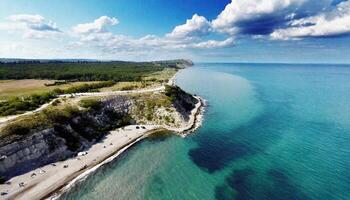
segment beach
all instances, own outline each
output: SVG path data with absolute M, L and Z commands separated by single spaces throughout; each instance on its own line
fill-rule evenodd
M 179 128 L 175 128 L 158 125 L 131 125 L 112 131 L 108 134 L 99 142 L 95 144 L 90 148 L 74 157 L 67 160 L 50 164 L 26 173 L 12 178 L 7 183 L 0 186 L 0 190 L 3 194 L 0 199 L 55 199 L 57 198 L 71 187 L 78 181 L 82 180 L 88 175 L 106 163 L 110 162 L 123 152 L 128 148 L 153 133 L 157 131 L 166 129 L 174 132 L 184 137 L 188 133 L 199 127 L 201 123 L 203 108 L 203 102 L 199 97 L 195 97 L 199 100 L 192 112 L 190 118 L 186 124 Z

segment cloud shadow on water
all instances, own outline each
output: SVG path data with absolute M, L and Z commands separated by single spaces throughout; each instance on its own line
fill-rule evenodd
M 194 163 L 202 169 L 210 173 L 223 169 L 228 163 L 234 160 L 250 154 L 250 150 L 248 146 L 242 144 L 227 142 L 220 141 L 216 142 L 213 142 L 219 144 L 214 147 L 209 145 L 208 148 L 204 148 L 200 147 L 200 148 L 191 149 L 188 154 Z
M 280 169 L 270 169 L 267 173 L 267 180 L 262 179 L 258 180 L 254 180 L 256 174 L 257 173 L 250 168 L 239 170 L 235 170 L 226 178 L 224 183 L 220 185 L 215 188 L 215 198 L 218 200 L 225 200 L 229 199 L 242 200 L 257 200 L 261 199 L 278 200 L 309 200 L 309 198 L 295 185 L 284 171 Z
M 263 152 L 271 143 L 270 137 L 276 138 L 280 137 L 278 132 L 269 131 L 269 127 L 273 120 L 275 120 L 273 114 L 269 113 L 265 113 L 265 114 L 256 118 L 256 119 L 249 123 L 232 130 L 212 132 L 208 131 L 202 132 L 192 138 L 199 146 L 188 151 L 188 155 L 195 164 L 202 169 L 210 173 L 213 173 L 226 167 L 233 161 L 249 156 L 255 155 L 256 153 Z

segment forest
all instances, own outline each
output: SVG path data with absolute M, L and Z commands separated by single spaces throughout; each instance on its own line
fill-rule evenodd
M 26 62 L 0 63 L 0 80 L 15 79 L 41 79 L 62 80 L 85 81 L 139 81 L 142 77 L 155 72 L 160 71 L 169 66 L 167 63 L 139 62 L 124 62 L 120 61 L 106 62 L 49 62 L 45 63 L 39 62 Z

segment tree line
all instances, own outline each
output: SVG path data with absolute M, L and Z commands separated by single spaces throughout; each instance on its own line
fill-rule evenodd
M 0 63 L 0 80 L 13 79 L 40 79 L 63 80 L 90 81 L 106 81 L 110 80 L 117 81 L 138 81 L 148 74 L 163 70 L 168 65 L 164 64 L 158 64 L 147 62 L 138 63 L 134 62 L 129 62 L 115 61 L 113 62 L 54 62 L 44 63 L 38 62 Z

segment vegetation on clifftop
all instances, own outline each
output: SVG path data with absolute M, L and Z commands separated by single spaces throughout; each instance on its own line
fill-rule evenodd
M 111 86 L 115 84 L 113 81 L 107 81 L 101 82 L 96 83 L 86 84 L 71 87 L 67 89 L 56 89 L 52 91 L 39 94 L 35 94 L 25 97 L 19 98 L 21 97 L 14 97 L 6 101 L 0 102 L 0 116 L 5 116 L 18 114 L 35 109 L 57 97 L 57 95 L 63 94 L 67 94 L 83 92 L 91 92 L 97 89 Z
M 33 62 L 28 62 L 0 63 L 0 80 L 11 79 L 40 79 L 63 80 L 90 81 L 106 81 L 110 80 L 117 81 L 140 81 L 144 77 L 152 73 L 157 72 L 170 67 L 177 68 L 181 65 L 187 65 L 187 62 L 179 60 L 178 61 L 146 62 L 124 62 L 120 61 L 106 62 L 50 62 L 46 63 L 31 61 Z
M 51 106 L 39 113 L 34 114 L 30 116 L 23 117 L 15 121 L 8 124 L 0 130 L 0 144 L 7 143 L 10 141 L 19 140 L 27 135 L 51 128 L 54 128 L 57 134 L 64 134 L 60 137 L 66 137 L 70 141 L 75 141 L 71 137 L 75 137 L 74 135 L 65 133 L 68 126 L 70 127 L 81 136 L 89 141 L 91 140 L 100 138 L 105 132 L 129 124 L 131 119 L 127 113 L 122 113 L 111 108 L 104 108 L 104 102 L 94 99 L 85 99 L 78 104 L 85 109 L 80 109 L 76 106 L 68 105 L 70 104 L 65 105 Z M 103 120 L 103 123 L 97 119 Z
M 167 81 L 175 74 L 178 68 L 189 65 L 190 61 L 181 60 L 150 62 L 123 62 L 119 61 L 109 62 L 66 62 L 52 61 L 44 62 L 33 60 L 24 61 L 4 62 L 0 62 L 0 80 L 4 80 L 1 85 L 0 91 L 3 91 L 7 94 L 2 94 L 0 101 L 0 116 L 5 116 L 19 114 L 24 112 L 33 110 L 50 101 L 58 95 L 63 94 L 77 93 L 98 91 L 98 89 L 104 88 L 104 91 L 125 90 L 131 90 L 154 86 L 159 86 Z M 47 83 L 41 87 L 47 87 L 41 90 L 39 86 L 24 88 L 15 90 L 16 86 L 15 80 L 5 80 L 6 79 L 46 79 L 57 80 L 52 83 Z M 103 81 L 92 83 L 84 83 L 70 87 L 62 87 L 49 90 L 48 87 L 77 83 L 76 81 Z M 32 84 L 35 80 L 22 80 Z M 23 93 L 22 95 L 17 93 Z
M 180 88 L 176 86 L 166 86 L 165 91 L 161 93 L 157 93 L 137 95 L 133 95 L 133 104 L 132 115 L 135 120 L 139 123 L 144 124 L 165 124 L 174 127 L 179 127 L 183 123 L 187 121 L 191 112 L 195 108 L 195 104 L 199 101 L 191 95 L 185 92 Z
M 176 108 L 178 105 L 182 105 L 180 107 L 185 109 L 186 111 L 190 111 L 195 108 L 195 104 L 199 101 L 198 100 L 194 98 L 191 94 L 187 93 L 177 86 L 171 86 L 167 85 L 165 88 L 165 95 L 169 97 L 171 101 L 174 105 Z

